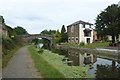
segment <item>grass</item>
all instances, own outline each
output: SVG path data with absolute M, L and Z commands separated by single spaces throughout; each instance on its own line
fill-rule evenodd
M 60 72 L 57 71 L 59 70 L 57 70 L 53 67 L 45 60 L 44 59 L 42 56 L 38 55 L 38 53 L 35 47 L 31 46 L 33 47 L 29 47 L 29 50 L 34 61 L 35 65 L 35 66 L 43 77 L 46 78 L 64 78 L 64 74 L 63 76 Z
M 62 61 L 62 60 L 64 57 L 64 56 L 53 53 L 51 51 L 45 50 L 44 51 L 42 54 L 40 54 L 36 51 L 38 51 L 35 47 L 31 46 L 30 48 L 29 46 L 29 52 L 30 50 L 33 59 L 35 63 L 35 65 L 38 70 L 42 75 L 43 77 L 48 78 L 57 78 L 55 77 L 60 78 L 84 78 L 88 77 L 87 73 L 88 67 L 73 66 L 69 66 Z
M 98 43 L 94 43 L 82 46 L 80 47 L 85 48 L 90 48 L 95 49 L 97 47 L 105 47 L 109 46 L 109 42 L 100 42 Z
M 109 42 L 97 42 L 95 43 L 87 44 L 83 46 L 81 46 L 77 44 L 72 44 L 68 43 L 62 44 L 64 45 L 77 47 L 84 48 L 88 48 L 95 49 L 97 47 L 105 47 L 109 46 Z

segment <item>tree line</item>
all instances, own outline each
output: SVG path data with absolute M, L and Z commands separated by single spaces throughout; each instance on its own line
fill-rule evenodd
M 67 42 L 68 38 L 68 36 L 67 32 L 65 28 L 65 25 L 63 25 L 61 29 L 61 33 L 59 30 L 44 30 L 39 34 L 43 34 L 52 35 L 54 38 L 54 40 L 56 44 Z
M 116 5 L 118 4 L 113 4 L 109 6 L 105 9 L 97 16 L 95 26 L 96 24 L 95 28 L 96 26 L 96 30 L 99 36 L 104 37 L 107 35 L 111 35 L 112 37 L 112 43 L 115 43 L 115 36 L 117 39 L 120 34 L 120 6 Z
M 0 18 L 0 23 L 2 26 L 1 27 L 5 29 L 7 32 L 7 37 L 6 38 L 2 37 L 2 48 L 3 56 L 7 55 L 8 53 L 9 55 L 9 51 L 10 51 L 17 47 L 22 45 L 23 42 L 17 37 L 17 35 L 21 35 L 28 34 L 28 32 L 22 27 L 18 26 L 14 28 L 11 27 L 6 24 L 4 19 L 2 15 Z M 2 33 L 1 32 L 1 34 L 2 34 Z M 4 35 L 3 34 L 3 36 L 4 36 Z

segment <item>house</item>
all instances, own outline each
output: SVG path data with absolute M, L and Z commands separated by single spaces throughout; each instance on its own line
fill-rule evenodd
M 8 36 L 8 32 L 5 26 L 5 24 L 3 20 L 4 20 L 2 15 L 1 17 L 0 15 L 0 38 L 6 38 Z
M 80 44 L 82 42 L 84 42 L 86 44 L 92 43 L 93 41 L 93 31 L 94 31 L 92 27 L 93 23 L 92 25 L 91 23 L 80 20 L 80 21 L 75 22 L 72 24 L 67 26 L 68 40 L 69 43 L 73 43 Z M 95 35 L 94 37 L 96 38 Z
M 120 0 L 118 3 L 118 6 L 120 6 Z

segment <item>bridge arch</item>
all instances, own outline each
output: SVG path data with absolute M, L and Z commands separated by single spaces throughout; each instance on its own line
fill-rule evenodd
M 47 39 L 49 42 L 50 47 L 53 47 L 54 46 L 53 39 L 54 41 L 53 36 L 49 35 L 41 34 L 30 34 L 28 35 L 19 35 L 19 36 L 22 40 L 22 41 L 26 42 L 30 42 L 34 39 L 43 38 L 43 39 Z

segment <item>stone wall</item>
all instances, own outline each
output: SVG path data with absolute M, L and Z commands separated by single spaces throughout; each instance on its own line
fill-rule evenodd
M 67 27 L 68 35 L 68 42 L 71 43 L 79 43 L 79 24 L 77 25 L 76 25 L 72 26 L 74 25 Z

